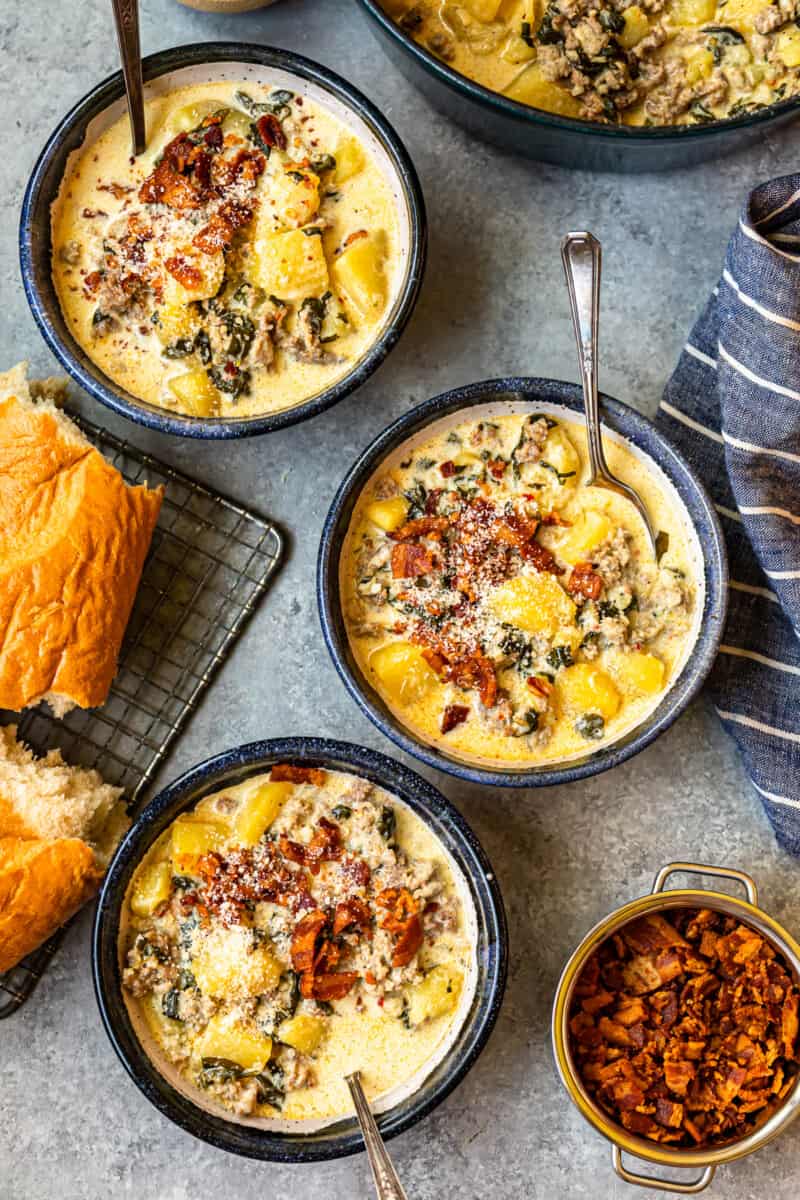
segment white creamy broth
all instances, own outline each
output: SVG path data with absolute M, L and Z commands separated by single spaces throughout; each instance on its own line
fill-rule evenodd
M 467 883 L 444 846 L 403 802 L 357 777 L 326 771 L 316 780 L 276 781 L 265 774 L 207 797 L 189 814 L 184 814 L 159 838 L 138 869 L 128 893 L 120 937 L 126 1003 L 139 1038 L 164 1075 L 192 1101 L 233 1119 L 276 1129 L 321 1127 L 353 1112 L 344 1076 L 358 1069 L 370 1101 L 382 1112 L 416 1091 L 456 1039 L 473 1000 L 476 983 L 476 918 Z M 421 938 L 405 962 L 394 964 L 404 933 L 384 926 L 397 907 L 385 903 L 390 890 L 406 892 L 406 904 L 419 918 Z M 281 872 L 289 877 L 281 896 L 235 908 L 235 893 L 220 883 L 234 869 L 265 896 Z M 321 912 L 327 921 L 316 942 L 317 965 L 303 973 L 299 955 L 300 922 Z M 364 904 L 364 927 L 339 926 L 342 906 L 356 900 Z M 328 1000 L 312 998 L 332 982 L 348 989 Z M 312 863 L 313 854 L 322 830 L 330 854 Z
M 384 152 L 362 128 L 349 126 L 315 95 L 293 91 L 277 72 L 274 81 L 231 79 L 190 83 L 151 95 L 147 102 L 148 151 L 136 161 L 130 158 L 128 119 L 123 114 L 90 130 L 83 149 L 71 157 L 52 215 L 53 275 L 62 310 L 75 339 L 111 380 L 146 402 L 195 417 L 244 417 L 291 408 L 324 391 L 351 370 L 376 340 L 389 317 L 406 269 L 408 236 L 397 185 Z
M 486 407 L 472 420 L 445 419 L 408 442 L 377 470 L 357 503 L 340 562 L 340 588 L 349 640 L 361 671 L 395 715 L 423 740 L 467 761 L 514 768 L 565 761 L 612 743 L 646 719 L 678 677 L 695 638 L 702 607 L 702 560 L 696 536 L 672 486 L 655 465 L 616 437 L 603 437 L 610 468 L 640 493 L 661 537 L 659 561 L 654 560 L 641 519 L 625 499 L 604 489 L 585 487 L 588 459 L 584 431 L 566 411 L 545 406 L 533 413 Z

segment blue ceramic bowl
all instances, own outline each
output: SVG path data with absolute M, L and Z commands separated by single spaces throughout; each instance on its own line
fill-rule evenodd
M 470 134 L 532 159 L 583 170 L 623 172 L 669 171 L 697 164 L 753 143 L 797 118 L 799 104 L 796 96 L 738 117 L 687 126 L 637 127 L 594 122 L 561 116 L 517 102 L 480 84 L 456 70 L 419 43 L 385 12 L 381 0 L 358 0 L 369 18 L 369 23 L 394 65 L 431 103 Z
M 48 345 L 68 373 L 94 398 L 130 419 L 161 432 L 200 438 L 232 438 L 267 433 L 298 423 L 329 408 L 364 383 L 382 363 L 398 341 L 415 306 L 425 268 L 427 230 L 424 203 L 416 172 L 402 141 L 380 111 L 351 84 L 324 67 L 289 51 L 241 43 L 211 43 L 185 46 L 157 53 L 142 60 L 145 84 L 174 75 L 173 87 L 187 81 L 186 72 L 194 72 L 191 80 L 269 78 L 269 71 L 280 71 L 296 77 L 298 91 L 308 84 L 346 109 L 357 124 L 372 134 L 385 152 L 403 208 L 408 240 L 406 271 L 379 338 L 345 376 L 323 392 L 294 407 L 281 412 L 238 419 L 214 420 L 184 416 L 144 402 L 111 381 L 76 342 L 64 319 L 52 279 L 50 209 L 58 193 L 69 155 L 82 145 L 90 122 L 111 109 L 116 117 L 124 111 L 124 89 L 121 71 L 94 87 L 59 123 L 39 156 L 26 189 L 20 222 L 20 259 L 23 284 L 31 311 Z
M 640 725 L 609 746 L 563 764 L 528 768 L 484 768 L 451 755 L 418 739 L 392 712 L 361 672 L 350 649 L 341 609 L 339 578 L 340 557 L 354 508 L 364 486 L 386 457 L 433 423 L 456 414 L 465 421 L 476 415 L 471 410 L 482 406 L 481 417 L 503 412 L 544 410 L 573 419 L 583 420 L 583 400 L 579 387 L 565 382 L 525 377 L 483 381 L 441 394 L 413 408 L 388 427 L 361 455 L 339 488 L 325 522 L 318 557 L 316 594 L 325 642 L 344 685 L 361 709 L 386 736 L 421 761 L 465 780 L 491 786 L 536 787 L 575 781 L 614 767 L 646 747 L 674 722 L 699 690 L 713 665 L 723 630 L 727 603 L 728 570 L 724 539 L 714 508 L 702 485 L 688 463 L 650 421 L 617 400 L 601 395 L 603 427 L 625 439 L 630 446 L 648 456 L 662 471 L 677 492 L 698 538 L 705 583 L 704 607 L 696 640 L 682 671 L 654 711 Z
M 136 867 L 156 839 L 179 814 L 210 793 L 264 771 L 278 761 L 343 771 L 363 777 L 404 801 L 449 851 L 468 885 L 475 910 L 477 929 L 477 980 L 473 1004 L 454 1044 L 416 1093 L 377 1119 L 384 1138 L 391 1138 L 409 1128 L 433 1110 L 465 1076 L 485 1046 L 497 1018 L 503 998 L 507 969 L 507 929 L 502 897 L 489 861 L 467 823 L 441 793 L 410 769 L 375 751 L 348 743 L 310 738 L 289 738 L 252 743 L 224 752 L 194 767 L 158 795 L 142 812 L 118 849 L 108 871 L 99 900 L 93 931 L 93 974 L 95 991 L 105 1029 L 127 1072 L 148 1100 L 164 1115 L 190 1133 L 216 1147 L 242 1156 L 278 1162 L 311 1162 L 343 1157 L 364 1149 L 355 1119 L 348 1119 L 314 1133 L 286 1134 L 269 1132 L 219 1117 L 196 1105 L 170 1085 L 146 1054 L 133 1028 L 122 993 L 119 948 L 119 926 L 125 894 Z

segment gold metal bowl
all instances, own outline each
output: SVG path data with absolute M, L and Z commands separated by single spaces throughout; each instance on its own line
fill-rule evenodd
M 574 987 L 588 958 L 606 938 L 637 917 L 674 908 L 708 908 L 736 918 L 758 931 L 785 959 L 796 981 L 800 984 L 800 946 L 781 925 L 759 907 L 756 883 L 749 875 L 734 869 L 681 862 L 667 864 L 657 875 L 650 893 L 621 907 L 597 924 L 585 937 L 567 963 L 558 984 L 552 1016 L 552 1039 L 557 1069 L 570 1098 L 587 1121 L 612 1144 L 612 1164 L 618 1176 L 626 1182 L 680 1194 L 695 1194 L 708 1187 L 718 1166 L 749 1155 L 772 1141 L 800 1113 L 800 1074 L 786 1096 L 772 1109 L 767 1109 L 767 1117 L 747 1135 L 722 1143 L 693 1150 L 670 1148 L 631 1133 L 612 1120 L 590 1096 L 578 1074 L 570 1049 L 569 1018 Z M 677 871 L 736 880 L 745 887 L 747 901 L 716 891 L 681 889 L 664 890 L 668 877 Z M 660 1166 L 701 1171 L 695 1178 L 687 1182 L 671 1181 L 634 1173 L 623 1165 L 623 1152 Z

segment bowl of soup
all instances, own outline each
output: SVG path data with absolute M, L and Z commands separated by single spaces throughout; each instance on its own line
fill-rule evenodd
M 351 85 L 324 68 L 281 49 L 225 43 L 177 48 L 151 56 L 143 61 L 148 137 L 146 152 L 132 158 L 121 74 L 100 83 L 64 118 L 45 145 L 28 184 L 21 219 L 21 266 L 27 298 L 48 344 L 67 370 L 92 396 L 141 424 L 179 435 L 218 438 L 268 432 L 295 423 L 329 407 L 369 378 L 397 342 L 415 304 L 424 266 L 426 237 L 424 207 L 415 171 L 402 144 L 384 117 Z
M 103 1021 L 116 1051 L 136 1085 L 163 1114 L 198 1137 L 232 1153 L 282 1162 L 337 1158 L 363 1148 L 345 1078 L 356 1070 L 386 1138 L 410 1127 L 444 1098 L 475 1062 L 495 1023 L 505 984 L 507 939 L 502 899 L 490 864 L 467 824 L 435 788 L 401 765 L 368 749 L 340 742 L 295 738 L 255 743 L 229 751 L 195 767 L 150 803 L 125 839 L 106 877 L 94 930 L 94 978 Z
M 603 399 L 603 438 L 611 470 L 642 495 L 658 535 L 654 554 L 639 515 L 618 494 L 588 485 L 588 459 L 580 391 L 572 385 L 539 379 L 505 379 L 479 383 L 433 398 L 400 418 L 365 451 L 339 489 L 324 528 L 318 563 L 318 599 L 324 635 L 340 677 L 363 711 L 396 743 L 429 764 L 480 783 L 530 787 L 578 779 L 613 766 L 641 750 L 673 722 L 702 684 L 713 663 L 724 623 L 727 572 L 723 537 L 712 505 L 688 464 L 646 419 L 608 396 Z
M 748 144 L 796 116 L 800 89 L 800 43 L 791 10 L 753 0 L 668 0 L 665 4 L 549 2 L 535 5 L 531 0 L 462 0 L 458 3 L 423 0 L 360 0 L 370 25 L 394 63 L 435 106 L 476 136 L 529 157 L 585 170 L 656 171 L 683 167 Z

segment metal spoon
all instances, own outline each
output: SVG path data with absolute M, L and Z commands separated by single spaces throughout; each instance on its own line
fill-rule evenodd
M 135 156 L 142 154 L 146 147 L 146 131 L 139 28 L 138 0 L 112 0 L 119 49 L 126 91 L 128 109 L 131 128 L 132 152 Z
M 378 1200 L 407 1200 L 406 1196 L 387 1151 L 362 1087 L 360 1079 L 360 1073 L 356 1071 L 346 1077 L 362 1132 L 374 1180 Z
M 631 502 L 639 513 L 645 526 L 654 555 L 656 555 L 656 537 L 646 506 L 636 491 L 613 475 L 606 461 L 602 442 L 597 379 L 597 359 L 601 257 L 601 244 L 590 232 L 569 232 L 562 240 L 561 255 L 567 282 L 581 370 L 591 477 L 587 486 L 604 487 L 621 495 Z

